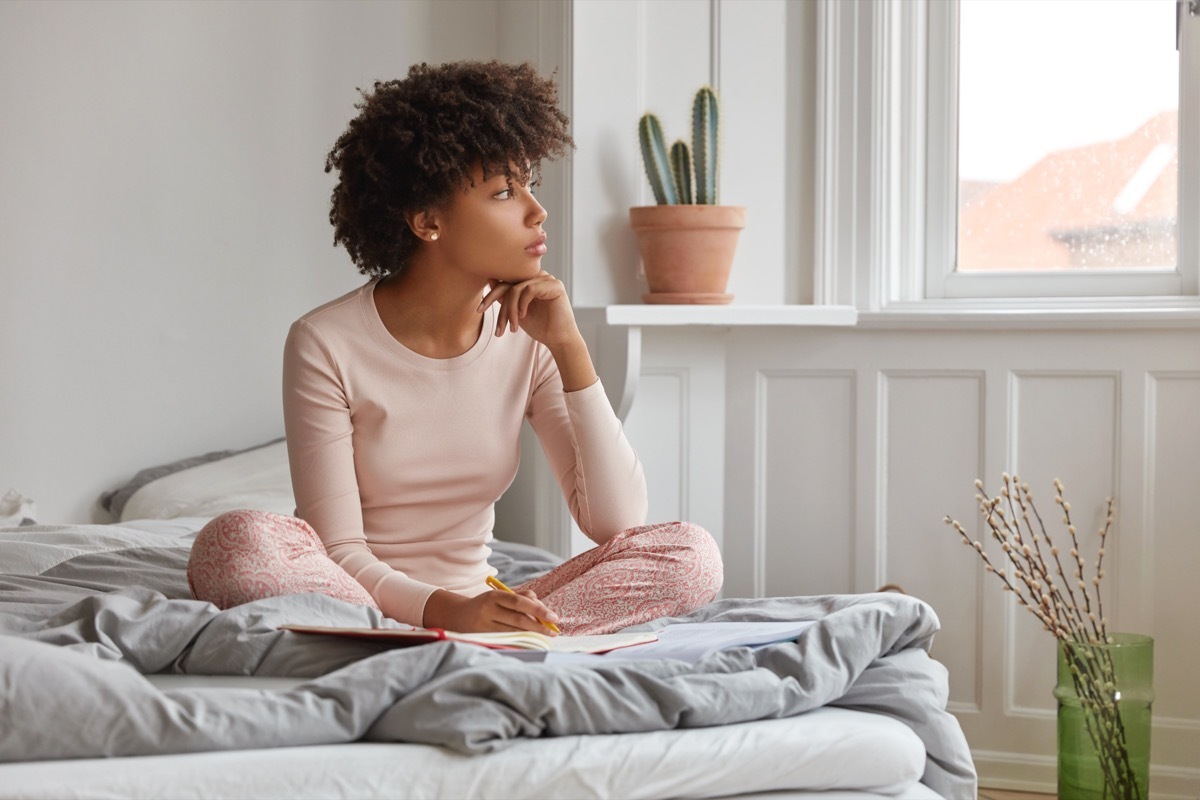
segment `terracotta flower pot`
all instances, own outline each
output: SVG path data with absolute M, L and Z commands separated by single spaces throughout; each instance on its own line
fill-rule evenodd
M 630 208 L 630 222 L 636 235 L 650 291 L 642 297 L 646 303 L 707 304 L 729 303 L 734 295 L 725 293 L 739 233 L 744 226 L 745 207 L 736 206 L 702 205 L 657 205 Z

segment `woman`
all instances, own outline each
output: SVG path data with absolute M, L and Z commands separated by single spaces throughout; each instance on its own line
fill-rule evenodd
M 607 632 L 661 616 L 683 614 L 713 599 L 722 581 L 721 555 L 708 532 L 683 522 L 644 526 L 647 506 L 643 470 L 604 394 L 561 281 L 541 270 L 547 214 L 532 192 L 541 161 L 572 148 L 553 85 L 527 65 L 463 62 L 413 66 L 405 80 L 376 83 L 327 158 L 326 171 L 339 171 L 330 214 L 336 237 L 368 280 L 364 286 L 303 316 L 291 327 L 284 357 L 284 423 L 297 508 L 295 518 L 250 511 L 233 512 L 210 521 L 196 539 L 188 573 L 195 597 L 226 607 L 277 593 L 320 592 L 378 609 L 399 622 L 461 631 L 548 630 L 547 622 L 573 634 Z M 580 529 L 599 545 L 510 593 L 487 588 L 494 504 L 516 475 L 522 420 L 531 422 Z

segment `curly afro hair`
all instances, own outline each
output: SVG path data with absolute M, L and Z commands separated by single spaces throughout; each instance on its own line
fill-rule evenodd
M 486 178 L 503 172 L 510 180 L 537 180 L 542 160 L 566 154 L 575 145 L 567 132 L 568 118 L 557 109 L 557 90 L 552 80 L 541 78 L 531 65 L 465 61 L 432 66 L 424 63 L 412 66 L 404 80 L 378 81 L 356 106 L 360 111 L 326 157 L 325 171 L 339 170 L 339 180 L 332 193 L 329 218 L 334 228 L 334 245 L 342 244 L 362 274 L 379 278 L 402 270 L 420 242 L 407 225 L 404 215 L 434 208 L 471 183 L 471 168 L 480 165 Z M 514 168 L 529 164 L 529 170 L 514 174 Z

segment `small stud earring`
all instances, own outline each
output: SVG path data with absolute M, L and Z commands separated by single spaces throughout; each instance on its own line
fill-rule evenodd
M 439 237 L 438 233 L 435 232 L 430 235 L 430 240 L 432 241 L 436 241 Z

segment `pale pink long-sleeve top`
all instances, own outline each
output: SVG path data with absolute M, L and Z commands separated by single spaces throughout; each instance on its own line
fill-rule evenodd
M 495 337 L 495 306 L 485 312 L 481 337 L 469 351 L 452 359 L 429 359 L 406 348 L 387 331 L 375 307 L 372 282 L 307 314 L 292 324 L 285 347 L 283 379 L 285 429 L 298 516 L 313 526 L 332 558 L 369 591 L 387 617 L 421 626 L 426 599 L 439 587 L 469 596 L 485 592 L 494 519 L 494 503 L 511 484 L 519 463 L 519 432 L 524 418 L 530 421 L 580 529 L 598 544 L 646 521 L 647 499 L 644 471 L 599 383 L 566 394 L 550 351 L 521 331 Z

